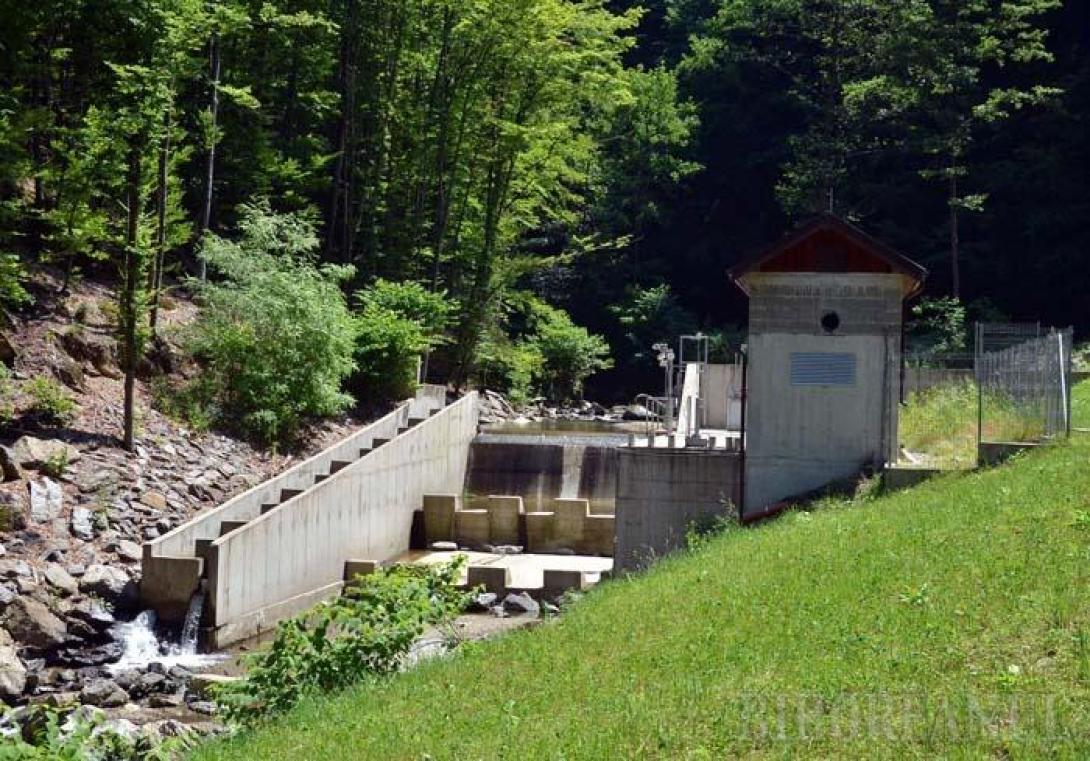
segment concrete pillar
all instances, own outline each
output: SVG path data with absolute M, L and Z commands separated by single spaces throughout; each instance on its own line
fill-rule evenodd
M 467 582 L 470 588 L 481 586 L 485 591 L 494 593 L 502 596 L 510 584 L 511 578 L 510 569 L 505 566 L 481 565 L 472 565 L 468 567 Z
M 455 541 L 461 546 L 467 546 L 473 548 L 480 548 L 489 543 L 489 516 L 487 510 L 461 510 L 454 513 L 455 523 Z
M 344 582 L 351 582 L 358 576 L 366 576 L 375 572 L 378 568 L 378 562 L 371 560 L 347 560 L 345 563 L 344 576 Z
M 575 570 L 558 570 L 546 569 L 543 574 L 543 592 L 546 597 L 556 597 L 569 590 L 581 591 L 589 586 L 586 573 Z
M 501 544 L 516 545 L 519 539 L 518 533 L 519 517 L 524 511 L 523 506 L 523 500 L 521 496 L 489 496 L 488 501 L 489 531 L 491 543 L 495 545 Z
M 527 551 L 533 553 L 551 551 L 554 547 L 553 533 L 554 513 L 550 512 L 531 512 L 526 514 L 527 542 Z
M 427 546 L 439 541 L 455 541 L 454 516 L 460 507 L 460 497 L 456 495 L 423 495 L 423 502 L 425 538 Z
M 553 506 L 555 514 L 553 538 L 557 546 L 568 548 L 578 552 L 583 542 L 584 524 L 590 512 L 588 499 L 568 499 L 562 498 L 554 500 Z
M 616 526 L 615 515 L 592 515 L 587 517 L 584 524 L 583 541 L 578 551 L 583 554 L 613 557 L 615 551 L 616 533 Z

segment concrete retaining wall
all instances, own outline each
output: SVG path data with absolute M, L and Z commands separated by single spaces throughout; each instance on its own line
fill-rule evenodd
M 616 509 L 616 536 L 615 569 L 630 570 L 645 567 L 656 558 L 684 546 L 686 533 L 692 525 L 727 514 L 740 500 L 741 458 L 740 454 L 718 451 L 680 450 L 632 448 L 619 450 Z
M 143 546 L 141 593 L 144 603 L 157 611 L 161 619 L 168 621 L 179 620 L 185 614 L 190 598 L 196 590 L 203 571 L 202 559 L 195 557 L 198 540 L 212 540 L 220 536 L 225 521 L 247 522 L 260 515 L 262 505 L 280 503 L 282 491 L 311 489 L 317 477 L 328 474 L 334 461 L 353 462 L 359 459 L 362 450 L 370 449 L 377 440 L 392 439 L 413 419 L 424 419 L 433 410 L 441 406 L 443 401 L 430 395 L 423 395 L 412 401 L 402 404 L 387 415 L 328 449 L 206 512 Z
M 384 561 L 403 553 L 408 547 L 413 512 L 418 509 L 425 493 L 461 490 L 469 446 L 477 427 L 477 396 L 474 392 L 305 492 L 212 543 L 206 555 L 213 646 L 220 647 L 263 631 L 278 619 L 299 612 L 324 597 L 340 591 L 346 559 L 363 558 Z

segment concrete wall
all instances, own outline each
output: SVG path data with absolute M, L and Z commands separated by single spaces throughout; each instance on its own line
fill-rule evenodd
M 733 364 L 711 364 L 705 366 L 702 381 L 702 397 L 705 403 L 705 425 L 710 428 L 736 431 L 741 429 L 741 393 L 742 389 L 741 366 Z
M 464 478 L 469 445 L 477 430 L 477 396 L 474 392 L 304 493 L 212 543 L 207 555 L 211 619 L 214 630 L 212 645 L 219 646 L 246 638 L 269 627 L 279 618 L 296 613 L 341 588 L 346 560 L 359 558 L 382 561 L 398 556 L 408 548 L 413 512 L 418 509 L 425 493 L 460 491 Z
M 553 500 L 560 497 L 589 499 L 595 511 L 612 512 L 615 494 L 616 448 L 623 439 L 615 440 L 611 437 L 542 437 L 484 434 L 476 439 L 471 445 L 465 490 L 472 507 L 485 502 L 490 495 L 515 495 L 523 498 L 528 511 L 548 510 Z
M 899 375 L 900 326 L 903 292 L 900 276 L 873 274 L 754 273 L 747 282 L 751 292 L 750 311 L 747 429 L 746 513 L 751 513 L 785 498 L 804 493 L 857 472 L 864 464 L 891 461 L 895 450 Z M 798 353 L 848 354 L 855 357 L 855 378 L 849 383 L 811 384 L 792 382 L 792 355 Z M 833 311 L 839 316 L 840 326 L 831 334 L 822 327 L 822 316 Z
M 304 490 L 314 487 L 316 476 L 329 474 L 333 461 L 353 462 L 359 459 L 361 450 L 371 448 L 376 439 L 392 439 L 411 418 L 424 418 L 442 403 L 431 395 L 425 395 L 400 405 L 387 415 L 324 451 L 214 508 L 204 512 L 182 525 L 143 546 L 141 597 L 145 604 L 155 609 L 162 620 L 172 621 L 184 616 L 190 599 L 196 590 L 203 572 L 203 560 L 194 557 L 197 540 L 211 540 L 220 536 L 222 523 L 226 521 L 250 521 L 260 515 L 261 505 L 279 503 L 282 490 Z
M 686 533 L 692 525 L 728 513 L 730 503 L 737 505 L 740 497 L 741 457 L 736 453 L 694 450 L 626 448 L 618 451 L 615 569 L 628 570 L 644 567 L 656 558 L 684 546 Z

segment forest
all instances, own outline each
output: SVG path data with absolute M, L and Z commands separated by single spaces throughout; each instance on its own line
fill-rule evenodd
M 1079 0 L 83 0 L 1 1 L 0 30 L 0 297 L 9 311 L 34 311 L 34 273 L 48 269 L 64 289 L 83 278 L 105 278 L 116 284 L 118 328 L 127 380 L 159 340 L 158 305 L 179 290 L 195 295 L 202 314 L 185 343 L 206 372 L 163 395 L 162 404 L 194 420 L 232 424 L 261 439 L 280 440 L 309 417 L 333 414 L 354 402 L 400 395 L 415 379 L 420 355 L 428 381 L 495 387 L 518 399 L 587 397 L 624 401 L 659 384 L 651 344 L 699 329 L 711 335 L 718 353 L 738 349 L 746 304 L 724 275 L 731 263 L 815 213 L 832 212 L 882 238 L 932 270 L 921 318 L 1029 320 L 1090 330 L 1085 290 L 1090 281 L 1090 55 L 1090 10 Z

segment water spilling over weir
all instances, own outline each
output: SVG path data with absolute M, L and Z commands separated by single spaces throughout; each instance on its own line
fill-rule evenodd
M 223 660 L 225 656 L 214 654 L 199 654 L 198 649 L 198 637 L 206 595 L 203 589 L 193 595 L 177 642 L 172 641 L 157 629 L 157 616 L 153 610 L 144 610 L 134 620 L 116 625 L 115 635 L 123 646 L 122 656 L 117 662 L 107 667 L 114 674 L 134 669 L 143 669 L 153 662 L 161 663 L 167 668 L 179 666 L 189 669 L 204 668 Z
M 488 429 L 473 440 L 470 449 L 465 489 L 469 503 L 484 499 L 489 495 L 515 495 L 523 497 L 526 512 L 549 511 L 555 498 L 580 498 L 589 500 L 593 513 L 612 513 L 616 495 L 617 448 L 627 443 L 628 432 L 614 424 L 580 423 L 576 426 L 547 422 Z

